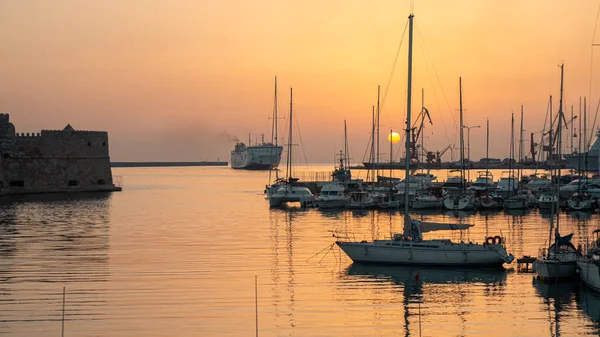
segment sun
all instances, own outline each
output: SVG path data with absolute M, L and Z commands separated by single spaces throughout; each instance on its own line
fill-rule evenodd
M 399 142 L 401 138 L 399 134 L 397 132 L 393 132 L 388 135 L 388 141 L 389 141 L 393 144 L 397 143 Z

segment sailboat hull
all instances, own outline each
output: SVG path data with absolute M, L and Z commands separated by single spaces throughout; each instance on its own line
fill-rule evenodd
M 457 243 L 452 243 L 448 240 L 431 240 L 418 242 L 406 241 L 377 240 L 373 242 L 335 242 L 353 262 L 384 264 L 413 265 L 444 266 L 500 266 L 513 260 L 513 256 L 508 254 L 502 245 L 488 245 Z
M 546 279 L 564 279 L 573 278 L 577 276 L 576 271 L 577 264 L 575 260 L 571 261 L 560 261 L 552 259 L 547 259 L 541 260 L 539 259 L 533 262 L 533 269 L 537 275 Z
M 581 259 L 577 261 L 577 268 L 581 279 L 585 284 L 587 286 L 595 290 L 600 292 L 600 270 L 599 266 L 595 263 L 588 260 Z
M 464 195 L 459 197 L 460 196 L 449 197 L 445 198 L 443 202 L 445 208 L 449 210 L 471 210 L 475 208 L 475 202 L 473 198 L 469 196 Z

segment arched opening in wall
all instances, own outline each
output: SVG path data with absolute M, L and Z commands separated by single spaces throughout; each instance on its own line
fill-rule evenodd
M 87 145 L 90 146 L 92 145 L 90 140 L 89 142 L 88 140 Z
M 102 145 L 104 148 L 106 146 L 106 142 L 103 142 Z
M 68 186 L 78 186 L 78 181 L 76 180 L 69 180 L 68 182 Z
M 6 159 L 10 157 L 11 156 L 7 153 L 3 153 L 2 156 L 5 160 Z
M 103 179 L 98 179 L 97 181 L 97 185 L 105 185 L 106 183 L 107 182 Z
M 24 187 L 24 180 L 12 180 L 14 181 L 10 181 L 10 186 L 13 187 Z

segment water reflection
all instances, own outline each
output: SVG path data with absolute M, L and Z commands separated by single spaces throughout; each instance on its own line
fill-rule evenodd
M 540 297 L 544 300 L 543 303 L 548 314 L 548 323 L 549 335 L 557 337 L 561 335 L 561 321 L 567 314 L 566 312 L 571 305 L 575 302 L 579 289 L 579 283 L 576 281 L 552 283 L 545 283 L 534 280 L 533 285 L 536 291 L 536 295 Z
M 295 230 L 294 221 L 297 216 L 303 216 L 305 212 L 301 208 L 289 209 L 285 211 L 271 211 L 270 218 L 272 256 L 271 269 L 273 308 L 276 326 L 281 326 L 278 320 L 287 318 L 286 325 L 292 328 L 296 326 L 294 311 L 295 311 L 295 270 L 293 258 L 294 248 L 294 240 Z M 286 301 L 287 307 L 284 311 L 279 305 Z M 281 295 L 281 289 L 285 289 L 287 294 Z
M 506 282 L 507 276 L 506 271 L 497 269 L 439 268 L 434 268 L 410 266 L 393 266 L 353 263 L 341 273 L 341 281 L 357 282 L 363 283 L 368 280 L 377 299 L 387 299 L 393 303 L 394 298 L 381 294 L 382 290 L 388 289 L 390 283 L 394 285 L 393 290 L 402 296 L 403 324 L 404 336 L 419 335 L 421 331 L 421 320 L 423 315 L 423 327 L 430 333 L 438 334 L 445 329 L 434 324 L 439 321 L 433 317 L 437 315 L 452 315 L 460 320 L 460 330 L 459 335 L 465 335 L 467 328 L 467 319 L 471 314 L 467 304 L 482 296 L 486 302 L 497 296 L 502 296 Z
M 579 299 L 577 303 L 578 308 L 582 310 L 586 315 L 590 317 L 593 322 L 593 326 L 597 332 L 600 327 L 600 294 L 586 287 L 581 287 L 579 294 Z
M 110 273 L 108 265 L 110 210 L 110 195 L 104 194 L 56 195 L 26 196 L 16 198 L 2 198 L 0 203 L 0 275 L 8 275 L 0 279 L 0 290 L 3 299 L 0 303 L 0 309 L 3 313 L 3 320 L 18 322 L 58 320 L 58 316 L 62 303 L 62 286 L 66 286 L 70 305 L 69 320 L 91 319 L 105 314 L 97 311 L 105 302 L 104 297 L 105 289 L 99 286 L 82 286 L 83 283 L 108 281 Z M 12 332 L 8 328 L 0 326 L 0 334 Z M 13 303 L 19 303 L 19 310 L 14 310 Z

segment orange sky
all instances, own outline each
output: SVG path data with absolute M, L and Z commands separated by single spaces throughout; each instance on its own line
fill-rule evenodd
M 371 126 L 371 106 L 376 103 L 376 87 L 387 83 L 410 9 L 410 1 L 308 1 L 293 2 L 269 0 L 250 1 L 140 0 L 71 1 L 24 0 L 0 2 L 0 112 L 9 112 L 18 132 L 37 132 L 41 129 L 59 129 L 70 123 L 77 129 L 108 130 L 113 161 L 168 160 L 228 160 L 234 139 L 258 138 L 263 131 L 270 138 L 274 75 L 279 77 L 280 112 L 287 112 L 290 86 L 294 87 L 294 104 L 305 154 L 309 162 L 333 162 L 333 154 L 343 143 L 343 120 L 347 119 L 352 162 L 362 162 Z M 549 94 L 553 94 L 558 107 L 560 72 L 557 64 L 565 62 L 565 111 L 589 94 L 590 66 L 600 73 L 600 50 L 591 63 L 591 43 L 600 40 L 593 37 L 599 2 L 558 0 L 538 1 L 445 1 L 415 1 L 414 113 L 420 109 L 420 88 L 426 88 L 426 103 L 435 124 L 425 132 L 427 149 L 436 151 L 457 140 L 457 131 L 458 79 L 462 75 L 466 125 L 484 125 L 487 117 L 492 125 L 490 157 L 507 157 L 511 112 L 518 114 L 522 103 L 525 107 L 525 134 L 542 130 Z M 402 128 L 406 102 L 406 36 L 382 114 L 382 130 Z M 485 154 L 485 130 L 472 130 L 471 155 L 476 160 Z M 600 99 L 600 76 L 593 76 L 592 106 Z

